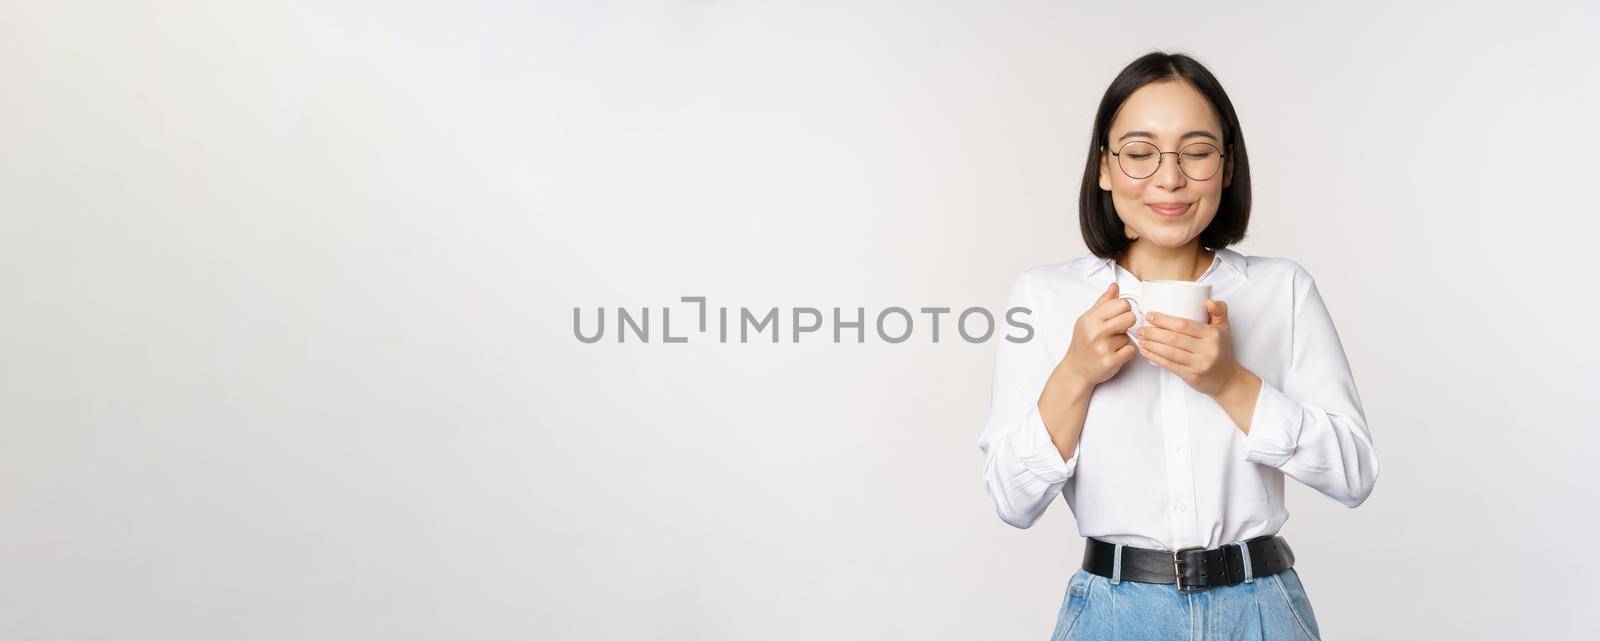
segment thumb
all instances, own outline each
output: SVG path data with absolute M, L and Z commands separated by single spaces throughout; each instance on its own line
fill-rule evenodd
M 1208 299 L 1206 305 L 1208 312 L 1208 320 L 1210 325 L 1224 325 L 1228 323 L 1228 314 L 1226 302 Z
M 1119 288 L 1117 283 L 1114 280 L 1107 289 L 1096 302 L 1096 304 L 1102 303 L 1116 298 L 1119 294 Z

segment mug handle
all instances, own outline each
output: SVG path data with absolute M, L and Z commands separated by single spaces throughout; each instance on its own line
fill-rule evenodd
M 1136 323 L 1125 331 L 1137 349 L 1142 349 L 1138 339 L 1135 335 L 1136 331 L 1144 321 L 1144 315 L 1138 301 L 1137 297 L 1133 295 L 1121 295 L 1117 298 L 1126 299 L 1130 302 L 1136 315 Z

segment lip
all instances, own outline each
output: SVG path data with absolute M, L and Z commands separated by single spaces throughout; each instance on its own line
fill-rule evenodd
M 1146 205 L 1159 215 L 1168 218 L 1174 218 L 1184 216 L 1191 208 L 1194 203 L 1150 203 Z

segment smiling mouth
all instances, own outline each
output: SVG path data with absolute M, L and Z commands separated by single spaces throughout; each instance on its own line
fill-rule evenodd
M 1148 204 L 1147 206 L 1160 215 L 1164 217 L 1172 218 L 1184 215 L 1192 207 L 1193 203 L 1188 203 L 1179 205 L 1164 205 Z

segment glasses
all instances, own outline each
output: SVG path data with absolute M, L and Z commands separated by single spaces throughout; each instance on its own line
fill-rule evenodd
M 1191 180 L 1204 181 L 1213 177 L 1221 167 L 1224 154 L 1215 146 L 1209 143 L 1197 142 L 1186 145 L 1176 152 L 1162 152 L 1155 144 L 1145 141 L 1130 141 L 1111 154 L 1117 158 L 1118 167 L 1129 177 L 1136 180 L 1147 178 L 1156 173 L 1165 155 L 1170 154 L 1177 155 L 1179 170 Z

